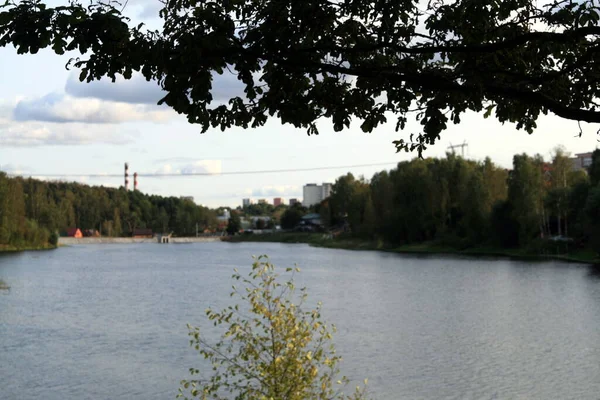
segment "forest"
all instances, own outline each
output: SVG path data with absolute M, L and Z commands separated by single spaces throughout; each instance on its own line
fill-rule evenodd
M 200 230 L 216 228 L 216 212 L 205 207 L 199 206 L 189 200 L 145 194 L 138 191 L 126 191 L 122 188 L 117 189 L 100 186 L 91 186 L 75 183 L 42 181 L 29 178 L 10 177 L 0 172 L 0 247 L 25 248 L 33 248 L 56 245 L 59 235 L 65 233 L 67 229 L 77 227 L 83 230 L 96 230 L 103 236 L 130 236 L 136 228 L 150 228 L 155 232 L 171 232 L 179 236 L 195 236 L 197 222 Z
M 544 247 L 550 244 L 554 252 L 558 245 L 600 250 L 600 150 L 594 151 L 592 164 L 588 170 L 573 170 L 572 162 L 563 148 L 557 147 L 553 152 L 551 160 L 545 161 L 541 155 L 514 155 L 512 169 L 508 170 L 497 166 L 488 158 L 481 162 L 466 159 L 451 153 L 444 158 L 415 159 L 399 163 L 395 169 L 376 173 L 369 181 L 349 174 L 340 177 L 334 184 L 331 197 L 321 203 L 319 212 L 326 226 L 330 228 L 345 226 L 350 230 L 352 236 L 397 245 L 430 242 L 461 249 L 477 246 L 492 246 L 500 248 L 519 248 L 539 252 L 545 251 Z

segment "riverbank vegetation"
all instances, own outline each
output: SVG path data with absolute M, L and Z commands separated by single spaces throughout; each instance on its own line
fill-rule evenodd
M 575 248 L 565 253 L 556 250 L 543 253 L 535 253 L 527 249 L 515 248 L 505 248 L 489 245 L 474 246 L 462 248 L 433 241 L 400 245 L 395 245 L 378 240 L 371 240 L 355 237 L 346 234 L 334 237 L 328 234 L 319 233 L 289 232 L 284 233 L 244 235 L 237 236 L 227 239 L 232 242 L 252 242 L 265 243 L 270 242 L 296 244 L 307 244 L 311 246 L 338 249 L 364 251 L 380 251 L 396 253 L 430 255 L 437 254 L 482 257 L 503 257 L 533 261 L 553 259 L 575 262 L 588 263 L 594 263 L 598 261 L 596 252 L 589 249 L 579 249 Z
M 189 326 L 190 343 L 203 357 L 211 362 L 213 373 L 209 378 L 199 369 L 190 368 L 191 375 L 204 374 L 203 379 L 183 380 L 178 397 L 187 398 L 221 398 L 226 393 L 237 399 L 282 399 L 297 400 L 312 399 L 317 400 L 334 399 L 357 400 L 366 398 L 365 388 L 357 387 L 352 396 L 345 396 L 340 390 L 350 381 L 345 377 L 341 377 L 338 365 L 341 360 L 332 341 L 335 326 L 326 324 L 321 317 L 321 302 L 311 309 L 307 309 L 308 294 L 305 287 L 297 295 L 293 277 L 300 269 L 286 268 L 287 279 L 282 280 L 266 256 L 257 257 L 248 276 L 242 276 L 236 269 L 232 278 L 234 285 L 231 297 L 241 302 L 227 307 L 220 311 L 208 308 L 205 313 L 215 327 L 223 328 L 223 333 L 219 342 L 213 344 L 205 340 L 204 333 L 198 328 Z
M 531 156 L 524 154 L 514 155 L 512 169 L 500 168 L 489 159 L 479 162 L 449 154 L 444 158 L 415 159 L 400 163 L 394 169 L 377 173 L 369 180 L 348 174 L 338 178 L 333 187 L 331 197 L 323 201 L 318 208 L 323 226 L 337 238 L 329 241 L 318 236 L 307 236 L 299 240 L 298 236 L 246 237 L 247 240 L 301 241 L 334 247 L 349 247 L 391 249 L 405 251 L 483 253 L 523 256 L 575 256 L 590 261 L 595 259 L 600 249 L 600 151 L 594 151 L 589 171 L 574 170 L 572 161 L 563 149 L 558 146 L 547 163 L 540 155 Z M 302 213 L 302 209 L 297 208 L 288 212 Z
M 156 232 L 171 232 L 180 236 L 195 236 L 197 224 L 200 230 L 217 227 L 216 212 L 205 207 L 196 205 L 193 201 L 174 197 L 164 197 L 144 194 L 138 191 L 126 191 L 122 188 L 118 189 L 64 182 L 49 182 L 18 177 L 11 178 L 0 172 L 0 251 L 49 248 L 57 246 L 59 234 L 76 227 L 98 231 L 101 235 L 111 237 L 130 236 L 136 228 L 150 228 Z

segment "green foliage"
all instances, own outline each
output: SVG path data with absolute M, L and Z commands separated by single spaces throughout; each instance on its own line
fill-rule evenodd
M 162 31 L 148 31 L 142 26 L 132 26 L 116 2 L 71 5 L 52 8 L 37 0 L 27 0 L 17 3 L 7 2 L 0 10 L 0 46 L 13 45 L 19 54 L 34 53 L 49 46 L 57 54 L 75 50 L 86 56 L 71 63 L 81 70 L 80 80 L 90 81 L 120 75 L 129 79 L 136 70 L 148 80 L 157 81 L 166 94 L 160 101 L 202 127 L 203 133 L 212 128 L 261 127 L 272 117 L 283 123 L 305 128 L 309 134 L 318 133 L 316 120 L 327 117 L 336 131 L 349 128 L 353 119 L 361 120 L 361 130 L 370 132 L 394 117 L 397 131 L 405 129 L 411 116 L 423 127 L 394 142 L 398 151 L 422 151 L 437 141 L 449 123 L 459 123 L 465 111 L 484 112 L 485 117 L 494 116 L 498 121 L 515 123 L 517 128 L 532 132 L 540 114 L 553 113 L 566 119 L 599 123 L 600 113 L 596 100 L 600 96 L 598 46 L 600 34 L 598 0 L 538 2 L 534 0 L 500 1 L 431 1 L 423 4 L 413 1 L 216 1 L 176 0 L 165 2 L 159 16 L 163 19 Z M 240 83 L 240 92 L 216 106 L 214 102 L 214 76 L 231 73 Z
M 593 186 L 597 186 L 600 182 L 600 149 L 596 149 L 592 154 L 592 163 L 589 168 L 589 174 L 590 182 Z
M 542 167 L 543 161 L 540 156 L 532 158 L 525 154 L 520 155 L 515 155 L 513 159 L 513 169 L 510 174 L 509 181 L 508 198 L 513 206 L 513 213 L 512 217 L 518 223 L 519 229 L 519 243 L 524 246 L 536 237 L 540 237 L 546 231 L 544 207 L 544 180 Z
M 490 226 L 491 224 L 491 240 L 493 244 L 506 248 L 513 248 L 518 246 L 519 242 L 519 226 L 517 222 L 514 218 L 513 204 L 508 201 L 499 201 L 492 209 Z
M 305 214 L 301 207 L 289 207 L 283 214 L 281 217 L 281 227 L 284 229 L 292 229 L 296 227 L 300 222 Z
M 56 232 L 52 232 L 49 237 L 48 242 L 50 245 L 55 247 L 58 246 L 59 236 L 60 235 Z
M 256 222 L 256 229 L 262 230 L 260 229 L 265 229 L 267 225 L 267 221 L 266 223 L 265 220 L 261 219 L 257 219 Z
M 336 221 L 347 221 L 353 237 L 379 240 L 391 247 L 422 243 L 432 243 L 458 249 L 488 245 L 515 248 L 549 250 L 538 244 L 553 236 L 567 236 L 576 239 L 576 246 L 586 246 L 596 234 L 596 227 L 600 218 L 592 217 L 595 204 L 590 197 L 590 185 L 586 172 L 573 172 L 568 154 L 560 147 L 555 150 L 551 164 L 544 162 L 541 156 L 515 155 L 511 172 L 495 165 L 489 158 L 481 162 L 466 160 L 451 153 L 441 159 L 416 159 L 400 163 L 393 170 L 376 173 L 368 183 L 349 174 L 341 176 L 334 184 L 331 197 L 321 204 L 323 219 L 328 227 L 335 228 Z M 549 246 L 553 249 L 566 249 L 552 242 Z
M 296 297 L 293 273 L 300 270 L 289 268 L 285 272 L 293 274 L 289 280 L 281 282 L 275 268 L 264 255 L 256 259 L 247 278 L 235 271 L 232 280 L 242 282 L 242 287 L 233 286 L 232 296 L 242 302 L 219 311 L 208 308 L 206 314 L 209 320 L 225 329 L 220 341 L 214 344 L 206 342 L 199 329 L 189 326 L 190 343 L 203 357 L 211 362 L 214 371 L 209 378 L 194 380 L 183 380 L 178 397 L 188 398 L 186 394 L 203 399 L 284 399 L 288 400 L 365 399 L 365 390 L 358 387 L 352 397 L 338 393 L 341 386 L 349 382 L 345 377 L 338 378 L 340 357 L 336 353 L 331 337 L 336 328 L 321 321 L 321 304 L 310 310 L 304 310 L 307 299 L 306 288 L 300 289 L 300 295 Z M 190 372 L 194 375 L 200 374 L 201 370 L 192 368 Z
M 255 204 L 251 204 L 245 207 L 243 211 L 248 215 L 253 216 L 264 216 L 271 215 L 274 211 L 274 206 L 270 204 L 266 203 L 257 203 Z
M 350 173 L 341 177 L 334 184 L 331 197 L 327 203 L 327 210 L 333 223 L 346 221 L 354 235 L 381 240 L 393 245 L 444 239 L 456 241 L 454 237 L 470 240 L 473 244 L 485 241 L 488 237 L 489 220 L 492 206 L 495 202 L 506 198 L 506 173 L 488 160 L 483 163 L 465 160 L 452 154 L 443 159 L 417 159 L 407 162 L 402 162 L 394 169 L 375 174 L 369 183 L 363 179 L 355 179 Z
M 242 228 L 241 224 L 241 220 L 239 216 L 236 212 L 232 212 L 227 224 L 226 230 L 229 235 L 233 235 L 238 233 L 241 229 Z
M 587 239 L 587 227 L 596 223 L 595 221 L 590 221 L 585 214 L 585 207 L 589 196 L 590 186 L 588 180 L 585 181 L 577 182 L 572 188 L 569 195 L 568 212 L 567 217 L 569 222 L 568 227 L 568 234 L 574 238 L 579 242 L 585 242 Z
M 590 190 L 584 210 L 584 214 L 587 221 L 586 226 L 586 230 L 589 237 L 591 248 L 598 254 L 600 254 L 600 224 L 597 223 L 600 221 L 600 186 L 597 186 Z
M 370 195 L 368 195 L 365 203 L 362 217 L 361 228 L 361 236 L 371 239 L 375 236 L 376 222 L 376 217 L 373 203 Z
M 142 227 L 152 228 L 156 232 L 171 231 L 180 236 L 188 236 L 195 235 L 197 222 L 202 229 L 216 227 L 216 214 L 207 208 L 196 205 L 192 202 L 172 197 L 149 196 L 137 191 L 89 186 L 75 183 L 57 182 L 45 182 L 32 179 L 10 178 L 0 172 L 0 245 L 9 245 L 17 247 L 56 245 L 57 241 L 56 235 L 49 232 L 64 232 L 69 228 L 94 229 L 99 230 L 103 236 L 112 236 L 131 235 L 134 229 Z

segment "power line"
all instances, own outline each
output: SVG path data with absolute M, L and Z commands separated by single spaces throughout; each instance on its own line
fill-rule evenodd
M 287 169 L 265 170 L 237 171 L 228 171 L 216 173 L 205 172 L 159 173 L 138 173 L 138 177 L 152 178 L 173 177 L 209 176 L 240 175 L 279 173 L 302 172 L 338 169 L 355 168 L 396 165 L 399 162 L 395 162 L 388 162 L 339 166 L 331 166 L 304 168 L 293 168 Z M 124 174 L 44 174 L 30 173 L 26 174 L 20 173 L 8 173 L 8 175 L 26 175 L 40 177 L 55 177 L 59 178 L 76 177 L 101 178 L 111 178 L 115 177 L 122 178 Z

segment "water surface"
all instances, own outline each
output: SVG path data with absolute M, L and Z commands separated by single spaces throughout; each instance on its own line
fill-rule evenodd
M 324 301 L 324 317 L 338 326 L 336 345 L 343 356 L 342 372 L 359 382 L 367 376 L 374 399 L 598 399 L 600 391 L 600 274 L 591 267 L 559 262 L 532 263 L 503 260 L 450 257 L 427 257 L 313 248 L 304 245 L 201 243 L 181 245 L 93 245 L 64 248 L 49 252 L 35 252 L 0 256 L 0 276 L 12 289 L 0 292 L 0 398 L 5 399 L 172 399 L 177 394 L 178 382 L 188 376 L 188 368 L 201 365 L 199 356 L 188 345 L 186 322 L 205 327 L 204 311 L 207 306 L 220 307 L 229 304 L 232 268 L 249 271 L 252 255 L 267 253 L 276 265 L 302 267 L 297 284 L 309 287 L 310 299 Z

